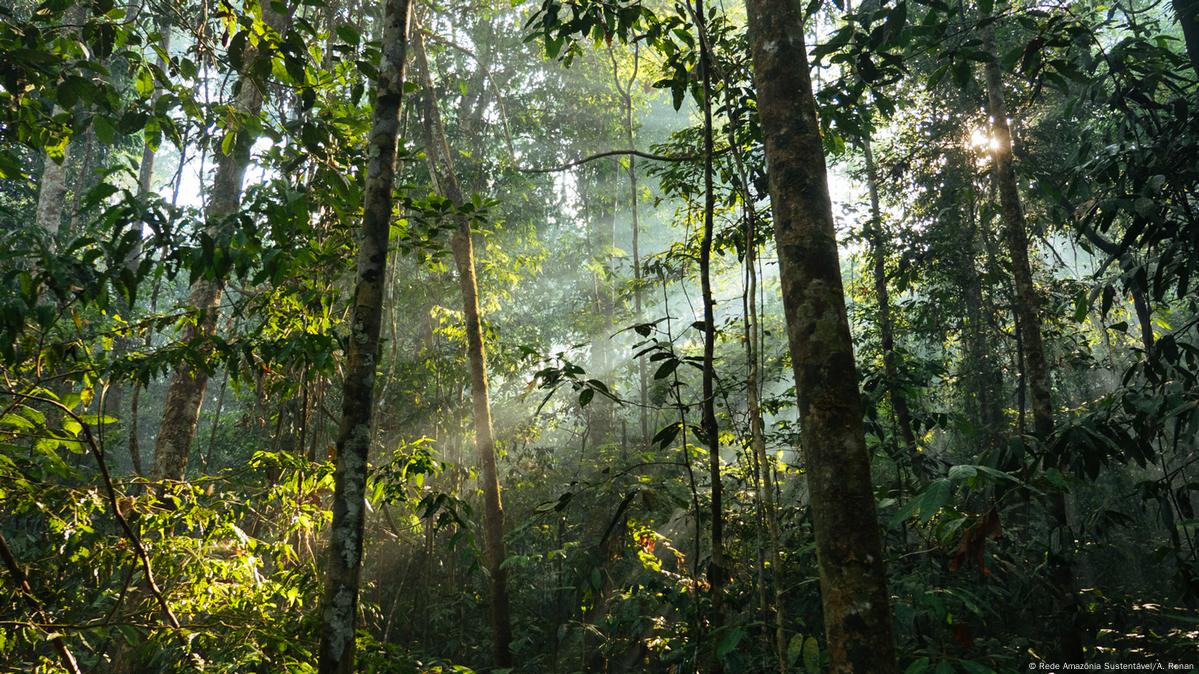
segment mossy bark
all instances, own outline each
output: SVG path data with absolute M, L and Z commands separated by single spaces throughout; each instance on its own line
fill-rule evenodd
M 748 0 L 747 7 L 755 84 L 764 140 L 789 344 L 796 383 L 803 453 L 815 536 L 830 673 L 892 674 L 896 669 L 891 615 L 853 351 L 847 318 L 821 138 L 808 66 L 802 6 L 789 0 Z
M 331 536 L 321 624 L 318 671 L 322 674 L 349 674 L 355 671 L 355 632 L 363 551 L 368 457 L 370 448 L 376 367 L 379 354 L 394 183 L 411 7 L 409 0 L 387 0 L 384 9 L 382 51 L 374 98 L 364 196 L 363 219 L 359 244 L 352 321 L 343 386 L 342 415 L 338 432 Z

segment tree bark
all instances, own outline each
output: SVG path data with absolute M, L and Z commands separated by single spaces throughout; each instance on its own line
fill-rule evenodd
M 355 671 L 355 632 L 363 551 L 368 457 L 370 448 L 376 367 L 379 354 L 397 152 L 411 7 L 409 0 L 387 0 L 384 8 L 382 50 L 374 99 L 365 183 L 363 219 L 358 253 L 354 305 L 343 387 L 342 416 L 338 431 L 331 537 L 321 624 L 318 671 L 322 674 L 350 674 Z
M 45 234 L 51 246 L 55 246 L 59 233 L 66 196 L 66 182 L 67 164 L 70 157 L 70 145 L 68 144 L 61 159 L 57 162 L 48 155 L 44 155 L 44 165 L 39 186 L 39 191 L 35 217 L 35 226 Z
M 181 480 L 185 477 L 191 443 L 195 433 L 209 374 L 204 369 L 182 364 L 174 373 L 165 399 L 163 416 L 155 446 L 152 478 L 159 480 L 167 479 Z M 237 136 L 232 150 L 218 159 L 206 215 L 207 226 L 212 232 L 220 228 L 223 220 L 237 212 L 240 207 L 243 179 L 250 161 L 251 150 L 256 138 L 242 130 Z M 188 302 L 198 313 L 194 323 L 188 323 L 182 332 L 182 341 L 189 343 L 208 338 L 214 334 L 222 296 L 222 285 L 219 280 L 200 279 L 192 287 Z M 254 65 L 261 56 L 248 53 L 233 106 L 239 118 L 255 117 L 260 114 L 264 100 L 264 92 L 253 79 Z M 268 3 L 263 6 L 264 18 L 270 28 L 279 33 L 284 32 L 290 22 L 290 7 L 283 13 L 277 11 Z
M 763 132 L 788 337 L 798 400 L 801 435 L 817 554 L 830 672 L 838 674 L 862 673 L 893 674 L 896 670 L 891 614 L 853 351 L 847 318 L 823 150 L 807 60 L 802 6 L 789 0 L 747 0 L 747 8 L 754 77 Z
M 489 617 L 493 634 L 494 661 L 497 667 L 512 667 L 511 644 L 511 622 L 506 574 L 502 564 L 506 557 L 503 509 L 496 458 L 490 406 L 485 346 L 482 333 L 470 221 L 459 215 L 459 224 L 451 239 L 451 246 L 457 270 L 464 309 L 465 329 L 471 374 L 471 390 L 476 441 L 484 499 L 484 561 L 490 584 Z M 458 209 L 465 201 L 455 170 L 437 103 L 422 37 L 419 30 L 414 40 L 415 58 L 424 89 L 423 103 L 425 144 L 437 188 Z
M 1016 321 L 1021 341 L 1024 374 L 1032 400 L 1034 434 L 1044 442 L 1054 433 L 1054 414 L 1048 364 L 1043 339 L 1038 300 L 1032 275 L 1026 225 L 1014 169 L 1012 138 L 1003 89 L 1002 74 L 996 51 L 993 26 L 989 23 L 982 28 L 983 49 L 990 57 L 984 64 L 989 114 L 991 118 L 991 166 L 999 197 L 1000 209 L 1008 244 L 1016 295 L 1014 299 Z M 1051 496 L 1049 504 L 1050 516 L 1058 530 L 1057 546 L 1051 577 L 1058 593 L 1059 609 L 1068 619 L 1060 634 L 1059 647 L 1063 659 L 1078 662 L 1084 657 L 1072 553 L 1072 542 L 1064 493 L 1058 492 Z
M 1199 75 L 1199 0 L 1172 0 L 1173 8 L 1183 32 L 1187 53 L 1194 69 Z

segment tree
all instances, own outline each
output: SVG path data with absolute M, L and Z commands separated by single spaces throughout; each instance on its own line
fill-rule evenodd
M 896 670 L 888 592 L 862 420 L 862 411 L 846 311 L 822 145 L 807 60 L 802 7 L 784 0 L 751 0 L 747 3 L 752 61 L 762 127 L 788 337 L 798 399 L 801 438 L 819 566 L 821 594 L 831 673 L 872 672 L 887 674 Z
M 424 46 L 423 35 L 418 33 L 414 42 L 416 63 L 423 85 L 423 131 L 431 169 L 437 187 L 457 211 L 458 224 L 452 235 L 451 244 L 464 311 L 476 447 L 482 472 L 481 478 L 484 501 L 484 557 L 491 593 L 489 607 L 495 664 L 500 667 L 510 667 L 512 663 L 510 647 L 512 636 L 506 569 L 503 564 L 507 556 L 504 539 L 504 514 L 498 474 L 488 381 L 486 349 L 484 345 L 470 220 L 463 211 L 466 201 L 460 187 L 442 122 Z
M 233 134 L 234 142 L 217 160 L 206 216 L 208 230 L 215 234 L 240 207 L 243 180 L 251 159 L 251 152 L 257 135 L 246 130 L 259 127 L 254 121 L 261 112 L 265 97 L 265 84 L 258 77 L 260 61 L 270 62 L 270 50 L 260 48 L 249 48 L 243 56 L 244 68 L 236 89 L 236 98 L 232 105 L 232 117 L 245 128 L 229 128 L 226 133 Z M 154 479 L 184 480 L 190 451 L 208 381 L 208 374 L 205 368 L 183 363 L 175 372 L 169 385 L 155 447 L 152 475 Z M 201 278 L 193 284 L 187 303 L 198 313 L 183 329 L 183 342 L 190 343 L 203 341 L 215 333 L 223 289 L 219 279 Z M 291 6 L 279 11 L 272 2 L 261 7 L 264 25 L 277 36 L 285 32 L 291 20 Z
M 1028 235 L 1014 165 L 1013 143 L 1004 93 L 1001 67 L 995 47 L 993 23 L 987 23 L 982 29 L 983 50 L 990 56 L 984 63 L 985 78 L 990 124 L 991 169 L 996 188 L 1011 261 L 1011 272 L 1015 288 L 1014 307 L 1022 354 L 1023 370 L 1031 393 L 1035 434 L 1044 442 L 1054 433 L 1054 412 L 1049 367 L 1044 344 L 1038 299 L 1030 265 Z M 1062 631 L 1060 648 L 1063 659 L 1081 661 L 1083 654 L 1072 555 L 1073 537 L 1070 531 L 1065 495 L 1059 490 L 1050 497 L 1051 515 L 1058 530 L 1057 547 L 1054 551 L 1053 573 L 1063 612 L 1069 622 Z
M 411 7 L 409 0 L 389 0 L 384 7 L 381 55 L 374 98 L 360 240 L 358 249 L 354 304 L 343 389 L 341 422 L 338 429 L 333 516 L 322 617 L 319 671 L 323 674 L 348 674 L 354 672 L 359 585 L 363 560 L 363 537 L 366 515 L 367 468 L 371 442 L 375 379 L 380 351 L 380 331 L 387 275 L 388 246 L 393 209 L 396 162 Z

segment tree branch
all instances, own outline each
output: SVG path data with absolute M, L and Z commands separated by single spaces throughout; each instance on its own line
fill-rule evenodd
M 18 563 L 2 533 L 0 533 L 0 556 L 13 578 L 14 582 L 18 589 L 18 593 L 22 595 L 27 605 L 37 614 L 44 615 L 40 601 L 36 597 L 23 571 Z M 72 674 L 81 674 L 77 661 L 61 636 L 55 635 L 49 639 L 59 654 L 65 668 Z
M 595 154 L 554 167 L 538 168 L 521 167 L 517 170 L 526 173 L 547 173 L 563 171 L 596 160 L 613 156 L 633 156 L 655 161 L 672 162 L 682 162 L 699 161 L 704 158 L 699 155 L 689 155 L 673 157 L 649 153 L 632 149 L 622 149 L 602 152 Z
M 147 587 L 162 611 L 169 625 L 176 630 L 180 629 L 181 625 L 154 579 L 151 563 L 146 549 L 121 511 L 114 485 L 103 451 L 96 442 L 89 425 L 72 410 L 57 400 L 14 392 L 19 397 L 52 405 L 64 413 L 81 426 L 84 438 L 96 461 L 101 474 L 110 508 L 125 536 L 133 547 L 144 574 Z

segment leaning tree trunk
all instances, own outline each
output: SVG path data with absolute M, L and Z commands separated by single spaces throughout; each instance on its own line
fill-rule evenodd
M 865 440 L 861 402 L 846 311 L 822 144 L 807 60 L 802 6 L 789 0 L 747 0 L 747 9 L 759 114 L 763 132 L 788 337 L 798 399 L 801 436 L 817 553 L 830 672 L 888 674 L 897 671 L 882 547 Z
M 370 446 L 375 377 L 383 310 L 397 148 L 411 7 L 409 0 L 387 0 L 384 9 L 382 50 L 373 108 L 364 199 L 364 207 L 351 328 L 343 387 L 342 416 L 338 432 L 331 538 L 320 635 L 319 670 L 320 674 L 350 674 L 355 671 L 355 632 L 362 561 L 368 455 Z
M 451 247 L 457 269 L 464 308 L 465 329 L 471 374 L 471 390 L 477 449 L 482 470 L 481 480 L 484 499 L 484 560 L 490 584 L 489 616 L 492 630 L 495 665 L 502 668 L 511 667 L 511 622 L 506 573 L 503 564 L 506 554 L 504 535 L 504 515 L 498 475 L 490 406 L 486 357 L 481 325 L 473 246 L 469 219 L 459 215 L 459 224 L 451 239 Z M 424 89 L 424 129 L 426 149 L 437 187 L 456 208 L 461 208 L 465 201 L 455 170 L 437 103 L 421 35 L 418 30 L 414 40 L 415 58 Z
M 183 364 L 175 372 L 169 386 L 154 453 L 152 478 L 182 480 L 186 473 L 191 442 L 194 436 L 209 375 L 202 369 Z M 209 230 L 218 230 L 224 219 L 236 213 L 240 207 L 243 179 L 250 161 L 251 149 L 257 137 L 243 131 L 237 135 L 231 151 L 218 159 L 206 215 Z M 190 323 L 183 329 L 182 340 L 187 343 L 205 339 L 214 334 L 221 301 L 222 286 L 219 280 L 200 279 L 192 287 L 188 302 L 198 313 L 194 323 Z M 260 56 L 252 53 L 246 59 L 234 107 L 239 118 L 256 117 L 261 113 L 265 94 L 253 77 Z M 263 6 L 264 19 L 273 30 L 282 34 L 290 22 L 290 11 L 278 12 L 268 3 Z
M 1031 395 L 1035 435 L 1044 442 L 1054 433 L 1054 418 L 1050 379 L 1037 298 L 1031 269 L 1027 231 L 1013 164 L 1013 147 L 1004 94 L 1001 70 L 995 46 L 993 26 L 989 22 L 982 30 L 983 49 L 990 57 L 984 65 L 989 114 L 991 119 L 992 174 L 998 191 L 1001 215 L 1009 249 L 1016 296 L 1014 300 L 1017 329 L 1021 339 L 1025 375 Z M 1064 659 L 1081 662 L 1083 651 L 1076 583 L 1071 556 L 1072 539 L 1064 494 L 1058 491 L 1050 499 L 1050 514 L 1058 531 L 1056 559 L 1050 575 L 1058 593 L 1059 609 L 1068 618 L 1061 630 L 1059 648 Z

